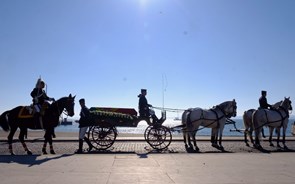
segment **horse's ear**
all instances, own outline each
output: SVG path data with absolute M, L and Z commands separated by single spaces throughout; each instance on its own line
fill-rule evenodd
M 235 99 L 233 99 L 233 102 L 235 102 Z
M 76 95 L 72 97 L 74 98 L 72 99 L 75 99 Z
M 72 94 L 71 95 L 70 93 L 69 98 L 72 98 Z

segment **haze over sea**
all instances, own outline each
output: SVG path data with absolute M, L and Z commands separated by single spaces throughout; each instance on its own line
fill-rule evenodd
M 120 127 L 116 127 L 120 135 L 120 133 L 139 134 L 143 134 L 147 126 L 146 122 L 145 121 L 141 121 L 136 128 Z M 72 125 L 61 125 L 56 128 L 57 133 L 58 132 L 77 132 L 77 136 L 79 130 L 78 126 L 79 124 L 74 121 Z M 225 126 L 223 133 L 224 136 L 243 136 L 243 133 L 241 133 L 236 131 L 232 131 L 230 130 L 235 130 L 234 126 L 231 124 L 229 124 Z M 174 118 L 167 118 L 163 125 L 169 127 L 173 127 L 178 125 L 182 125 L 180 120 L 174 120 Z M 295 117 L 289 118 L 289 122 L 286 133 L 287 136 L 293 136 L 291 132 L 293 122 L 295 121 Z M 236 117 L 238 118 L 232 118 L 236 123 L 236 127 L 239 129 L 244 129 L 244 126 L 243 121 L 241 117 Z M 211 135 L 211 129 L 207 128 L 205 128 L 198 131 L 197 135 L 207 136 Z M 269 133 L 268 128 L 264 128 L 265 134 L 269 136 Z M 175 132 L 171 132 L 175 135 L 179 135 L 180 133 L 176 131 Z

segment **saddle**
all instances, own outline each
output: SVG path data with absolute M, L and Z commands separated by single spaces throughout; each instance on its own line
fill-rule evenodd
M 20 119 L 27 118 L 33 118 L 34 116 L 34 111 L 35 111 L 33 106 L 32 105 L 30 106 L 26 106 L 22 107 L 20 111 L 19 110 L 18 118 L 22 118 Z
M 35 116 L 36 112 L 36 111 L 33 105 L 31 104 L 30 106 L 26 106 L 22 107 L 20 111 L 19 110 L 18 118 L 33 118 Z M 45 103 L 42 105 L 41 112 L 40 112 L 43 117 L 44 114 L 46 109 L 48 109 L 49 105 L 50 104 Z

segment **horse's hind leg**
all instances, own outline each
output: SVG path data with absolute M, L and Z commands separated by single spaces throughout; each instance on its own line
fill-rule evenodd
M 9 151 L 11 155 L 15 155 L 15 153 L 13 151 L 12 145 L 13 141 L 13 137 L 17 129 L 17 127 L 11 127 L 10 133 L 9 134 L 7 138 L 8 138 L 9 150 Z
M 248 136 L 247 133 L 248 135 L 248 130 L 245 130 L 244 133 L 244 141 L 247 147 L 248 146 L 249 147 L 247 136 Z
M 253 132 L 253 127 L 250 127 L 250 129 L 248 133 L 250 138 L 250 140 L 252 144 L 253 145 L 254 145 Z
M 269 142 L 270 144 L 269 145 L 273 147 L 274 146 L 272 142 L 273 130 L 274 128 L 273 127 L 269 127 L 269 134 L 270 132 L 269 138 Z
M 27 130 L 26 132 L 26 129 L 20 129 L 19 139 L 22 144 L 22 145 L 24 149 L 27 153 L 28 155 L 32 155 L 32 152 L 28 149 L 26 144 L 24 140 L 24 138 L 26 134 Z
M 187 135 L 189 148 L 192 149 L 193 149 L 193 146 L 191 142 L 191 137 L 192 137 L 191 133 L 188 133 Z
M 196 142 L 196 132 L 194 132 L 193 135 L 193 142 L 195 147 L 195 151 L 197 151 L 198 153 L 199 149 Z
M 188 148 L 187 141 L 187 132 L 186 131 L 188 130 L 184 129 L 183 132 L 184 130 L 183 134 L 183 138 L 186 150 Z

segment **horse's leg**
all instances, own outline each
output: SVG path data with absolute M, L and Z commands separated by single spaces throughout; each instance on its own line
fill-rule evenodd
M 44 143 L 42 148 L 42 152 L 44 155 L 48 154 L 46 150 L 48 141 L 48 140 L 47 136 L 48 137 L 47 133 L 48 135 L 47 131 L 45 131 L 44 138 Z
M 269 126 L 269 135 L 270 133 L 269 138 L 269 142 L 270 144 L 269 145 L 273 147 L 274 146 L 272 142 L 273 130 L 274 128 Z
M 285 150 L 288 150 L 288 148 L 285 143 L 286 132 L 287 126 L 288 125 L 284 125 L 283 128 L 283 140 L 282 140 L 284 147 Z M 279 129 L 278 132 L 280 132 Z
M 254 145 L 253 132 L 253 126 L 250 126 L 248 134 L 249 134 L 250 140 L 252 144 L 253 145 Z
M 54 130 L 55 129 L 48 129 L 50 130 L 46 130 L 47 134 L 47 138 L 50 148 L 50 152 L 51 154 L 55 154 L 55 152 L 53 148 L 53 144 L 52 137 Z
M 257 148 L 261 148 L 260 141 L 259 137 L 260 135 L 261 128 L 259 128 L 255 130 L 255 147 Z
M 277 129 L 276 127 L 277 139 L 277 147 L 280 148 L 281 148 L 279 141 L 280 143 L 280 127 L 278 127 Z
M 248 131 L 249 130 L 245 130 L 244 133 L 244 141 L 247 147 L 248 146 L 249 146 L 247 137 Z
M 196 142 L 196 135 L 197 131 L 196 130 L 193 134 L 193 142 L 195 147 L 195 151 L 198 152 L 199 150 L 199 149 Z
M 224 127 L 220 127 L 219 130 L 219 148 L 222 150 L 224 150 L 224 147 L 222 145 L 222 141 L 223 131 Z
M 192 133 L 190 131 L 187 135 L 188 139 L 188 144 L 190 149 L 193 149 L 193 146 L 191 142 Z
M 24 138 L 27 133 L 27 129 L 21 128 L 20 130 L 19 139 L 22 144 L 23 147 L 25 151 L 26 151 L 28 155 L 32 155 L 32 154 L 31 150 L 28 149 L 26 144 Z
M 8 138 L 9 151 L 11 155 L 15 155 L 15 153 L 13 151 L 12 145 L 13 141 L 13 137 L 17 129 L 17 127 L 11 127 L 10 133 L 9 134 L 7 138 Z
M 244 132 L 244 141 L 247 147 L 248 146 L 249 147 L 248 141 L 247 137 L 249 133 L 249 130 L 246 128 Z
M 246 112 L 244 112 L 243 119 L 245 129 L 244 134 L 244 141 L 247 147 L 248 146 L 249 148 L 248 139 L 247 137 L 248 135 L 249 128 L 251 124 L 249 120 L 250 119 L 246 117 L 246 115 L 247 117 Z
M 187 129 L 185 129 L 187 128 L 183 129 L 183 139 L 185 146 L 186 150 L 188 148 L 187 141 Z
M 218 148 L 217 141 L 217 135 L 218 137 L 217 132 L 217 128 L 212 128 L 211 131 L 211 146 L 217 148 Z

